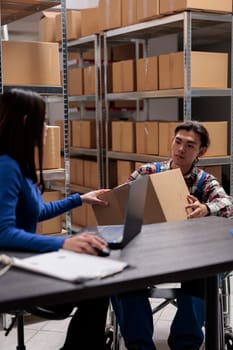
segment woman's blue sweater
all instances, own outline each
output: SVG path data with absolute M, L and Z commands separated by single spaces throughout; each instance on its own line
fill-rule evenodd
M 61 237 L 55 237 L 35 234 L 36 228 L 38 222 L 52 218 L 78 206 L 83 205 L 79 194 L 74 194 L 64 199 L 44 204 L 42 196 L 37 185 L 23 175 L 17 162 L 12 158 L 6 155 L 1 155 L 0 158 L 0 248 L 27 250 L 39 252 L 54 251 L 61 248 L 65 238 Z

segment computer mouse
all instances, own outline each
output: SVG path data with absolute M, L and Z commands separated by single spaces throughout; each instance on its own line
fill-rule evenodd
M 110 250 L 108 246 L 107 248 L 107 246 L 102 249 L 97 248 L 97 247 L 92 245 L 92 246 L 95 250 L 97 252 L 98 256 L 103 257 L 105 257 L 110 255 Z

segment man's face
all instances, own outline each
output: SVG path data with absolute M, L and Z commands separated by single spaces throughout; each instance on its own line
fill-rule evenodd
M 181 130 L 172 138 L 171 153 L 172 159 L 175 166 L 187 171 L 191 168 L 193 163 L 196 158 L 203 155 L 206 151 L 207 147 L 201 147 L 201 142 L 199 134 L 192 131 Z

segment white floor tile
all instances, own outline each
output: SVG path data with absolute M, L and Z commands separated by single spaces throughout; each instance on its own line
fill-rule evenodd
M 176 307 L 174 305 L 168 304 L 170 305 L 166 306 L 160 316 L 159 321 L 169 321 L 173 319 L 175 315 L 176 311 Z
M 16 350 L 17 338 L 17 333 L 15 327 L 9 334 L 8 336 L 5 336 L 5 332 L 1 331 L 0 334 L 0 346 L 1 350 Z M 28 343 L 32 337 L 36 335 L 39 332 L 31 330 L 26 330 L 25 328 L 24 335 L 25 339 L 25 343 Z M 27 350 L 29 350 L 28 348 Z
M 61 332 L 66 333 L 68 327 L 69 321 L 70 323 L 70 318 L 66 318 L 68 319 L 56 321 L 50 320 L 52 321 L 47 322 L 41 330 L 45 331 L 54 332 Z
M 40 331 L 31 338 L 27 343 L 27 350 L 57 350 L 62 347 L 64 343 L 65 335 L 62 333 L 56 332 L 52 332 Z

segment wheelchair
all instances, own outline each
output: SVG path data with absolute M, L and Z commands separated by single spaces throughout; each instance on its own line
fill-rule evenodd
M 233 350 L 233 330 L 231 324 L 231 311 L 230 307 L 231 303 L 230 299 L 231 297 L 231 290 L 230 279 L 233 273 L 223 273 L 219 282 L 219 311 L 220 317 L 219 321 L 220 343 L 220 350 Z M 156 307 L 152 308 L 152 313 L 155 314 L 170 304 L 174 305 L 176 308 L 176 299 L 177 295 L 181 292 L 179 288 L 163 288 L 161 284 L 161 286 L 155 286 L 151 288 L 148 288 L 148 297 L 154 299 L 152 298 L 163 299 Z M 105 350 L 120 350 L 120 341 L 121 337 L 119 329 L 113 311 L 111 311 L 111 319 L 109 324 L 106 328 L 106 339 L 108 339 L 108 345 Z

